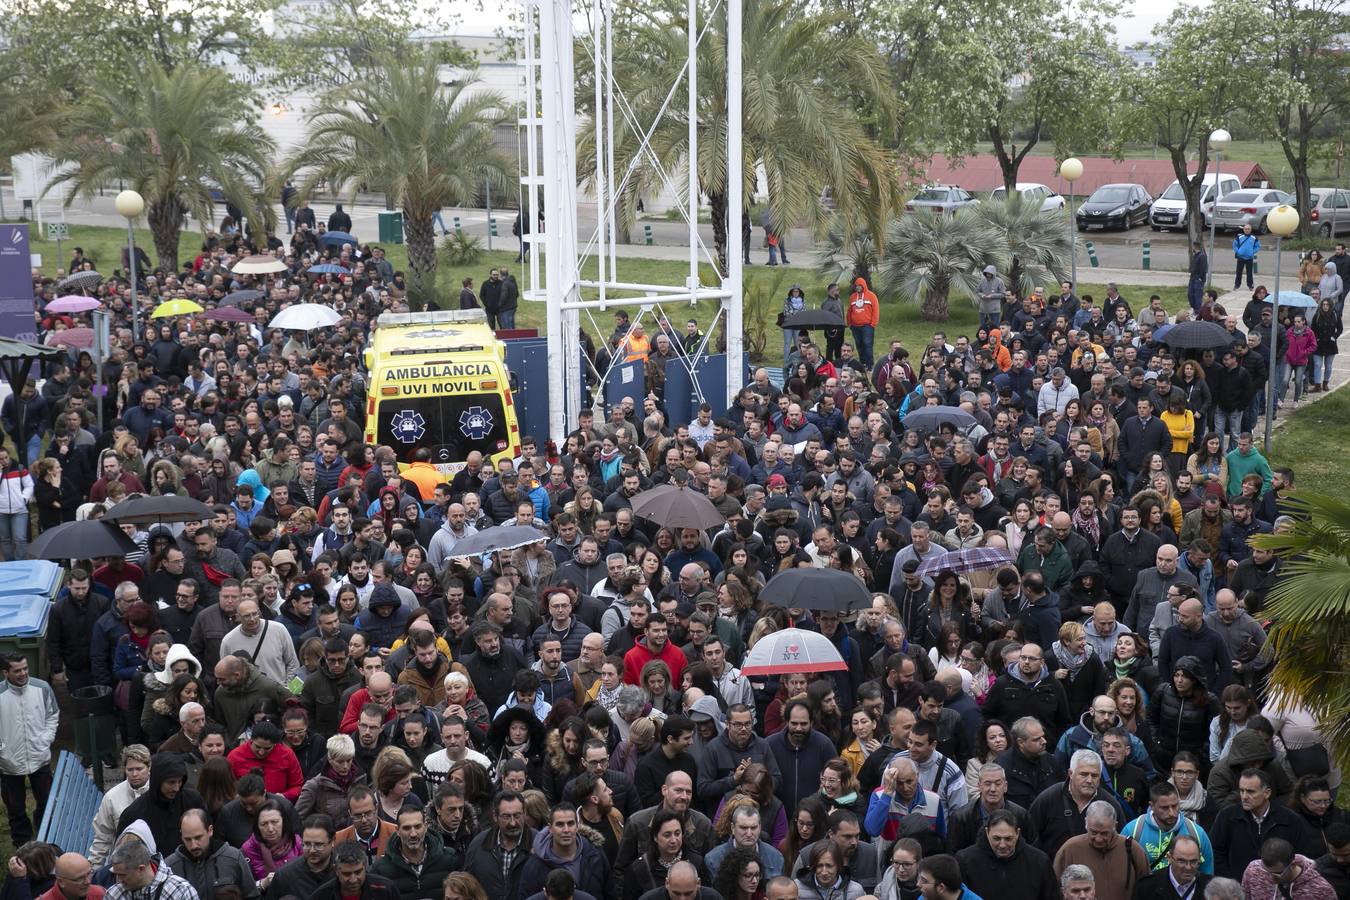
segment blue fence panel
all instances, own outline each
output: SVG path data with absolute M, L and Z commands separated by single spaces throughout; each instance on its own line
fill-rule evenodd
M 37 834 L 37 839 L 55 844 L 68 852 L 84 853 L 90 846 L 93 836 L 93 820 L 104 796 L 86 772 L 78 756 L 67 751 L 60 751 L 47 804 Z

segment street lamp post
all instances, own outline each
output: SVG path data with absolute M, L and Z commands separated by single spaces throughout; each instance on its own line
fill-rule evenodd
M 1272 305 L 1269 338 L 1269 371 L 1267 379 L 1266 410 L 1264 429 L 1263 452 L 1269 458 L 1272 429 L 1275 410 L 1275 383 L 1279 365 L 1277 351 L 1276 330 L 1278 326 L 1278 318 L 1280 287 L 1281 253 L 1283 238 L 1295 232 L 1299 226 L 1300 218 L 1297 209 L 1288 205 L 1281 205 L 1270 212 L 1267 217 L 1267 229 L 1276 236 L 1275 288 L 1271 298 Z
M 1215 150 L 1215 168 L 1214 201 L 1211 205 L 1209 253 L 1207 259 L 1207 275 L 1212 275 L 1214 263 L 1217 212 L 1215 206 L 1220 198 L 1220 169 L 1222 152 L 1228 148 L 1231 142 L 1231 136 L 1229 132 L 1223 129 L 1217 129 L 1210 134 L 1208 143 L 1210 147 Z M 1209 276 L 1208 281 L 1213 284 L 1213 279 Z
M 1073 198 L 1072 186 L 1074 182 L 1082 176 L 1084 169 L 1082 162 L 1078 158 L 1071 157 L 1064 160 L 1060 165 L 1060 175 L 1070 186 L 1069 211 L 1067 225 L 1071 240 L 1071 275 L 1074 291 L 1078 289 L 1076 274 L 1076 227 L 1074 219 Z
M 144 211 L 145 201 L 139 193 L 133 190 L 124 190 L 117 195 L 114 205 L 118 214 L 126 218 L 128 231 L 128 263 L 131 288 L 131 299 L 133 323 L 133 340 L 140 340 L 140 321 L 137 286 L 136 257 L 134 238 L 133 222 Z

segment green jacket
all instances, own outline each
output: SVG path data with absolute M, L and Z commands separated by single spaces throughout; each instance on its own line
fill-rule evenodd
M 1024 574 L 1030 571 L 1041 571 L 1048 591 L 1058 592 L 1069 584 L 1073 573 L 1073 564 L 1063 545 L 1056 541 L 1049 556 L 1042 559 L 1036 548 L 1033 540 L 1027 540 L 1024 544 L 1016 562 L 1018 570 Z
M 456 853 L 444 847 L 439 836 L 428 830 L 425 839 L 426 849 L 420 872 L 412 868 L 402 857 L 400 840 L 397 835 L 391 836 L 384 854 L 372 869 L 374 873 L 389 879 L 396 885 L 400 900 L 438 900 L 442 897 L 444 879 L 451 872 L 461 868 Z
M 1240 494 L 1242 480 L 1247 474 L 1254 473 L 1260 474 L 1263 480 L 1262 493 L 1269 488 L 1272 480 L 1272 471 L 1268 462 L 1255 447 L 1246 457 L 1236 448 L 1226 455 L 1228 482 L 1224 489 L 1231 498 Z

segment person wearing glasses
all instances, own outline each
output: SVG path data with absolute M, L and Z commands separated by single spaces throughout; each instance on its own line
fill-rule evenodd
M 1213 876 L 1200 871 L 1203 862 L 1200 844 L 1191 835 L 1179 834 L 1172 840 L 1165 855 L 1165 865 L 1140 880 L 1134 890 L 1133 900 L 1198 900 L 1205 895 L 1205 891 Z
M 727 853 L 716 870 L 713 887 L 724 900 L 764 900 L 765 895 L 764 886 L 765 881 L 764 868 L 757 853 L 751 848 L 738 847 Z
M 396 832 L 396 826 L 391 822 L 382 821 L 378 816 L 375 793 L 368 787 L 357 783 L 348 791 L 348 813 L 352 824 L 337 833 L 335 843 L 340 845 L 350 841 L 355 842 L 363 848 L 368 863 L 373 865 L 384 853 L 390 839 Z
M 910 838 L 902 838 L 892 845 L 890 856 L 891 862 L 890 868 L 883 872 L 875 894 L 878 900 L 918 900 L 920 893 L 918 885 L 919 865 L 923 857 L 921 845 L 917 840 Z

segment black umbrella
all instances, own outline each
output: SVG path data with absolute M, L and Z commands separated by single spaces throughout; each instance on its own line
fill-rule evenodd
M 762 601 L 784 608 L 791 608 L 841 612 L 871 607 L 872 595 L 865 583 L 852 573 L 830 568 L 794 568 L 785 570 L 771 578 L 759 594 Z
M 635 495 L 631 501 L 632 510 L 635 515 L 645 518 L 661 526 L 674 529 L 683 528 L 707 529 L 724 525 L 726 519 L 705 495 L 682 485 L 666 484 Z
M 61 280 L 57 285 L 58 289 L 63 292 L 72 292 L 77 289 L 86 290 L 95 286 L 103 281 L 104 277 L 95 271 L 89 270 L 74 273 Z
M 1178 349 L 1219 349 L 1231 346 L 1236 338 L 1224 328 L 1215 322 L 1198 320 L 1181 322 L 1168 329 L 1162 341 L 1169 346 Z
M 923 431 L 935 431 L 944 425 L 951 425 L 959 431 L 969 428 L 978 422 L 973 415 L 958 407 L 948 406 L 926 406 L 912 410 L 905 415 L 903 422 L 906 429 L 915 429 Z
M 785 316 L 783 322 L 782 327 L 786 329 L 821 329 L 844 328 L 844 322 L 841 316 L 821 309 L 805 309 Z
M 138 524 L 201 521 L 212 518 L 213 510 L 205 504 L 190 497 L 174 495 L 153 496 L 144 495 L 133 497 L 116 505 L 104 516 L 105 520 Z
M 30 555 L 36 559 L 58 560 L 124 556 L 138 551 L 138 545 L 112 523 L 101 520 L 87 520 L 63 524 L 44 531 L 29 547 Z
M 263 291 L 250 289 L 246 289 L 233 292 L 227 295 L 220 301 L 220 305 L 237 305 L 241 303 L 250 302 L 262 299 L 265 295 Z

